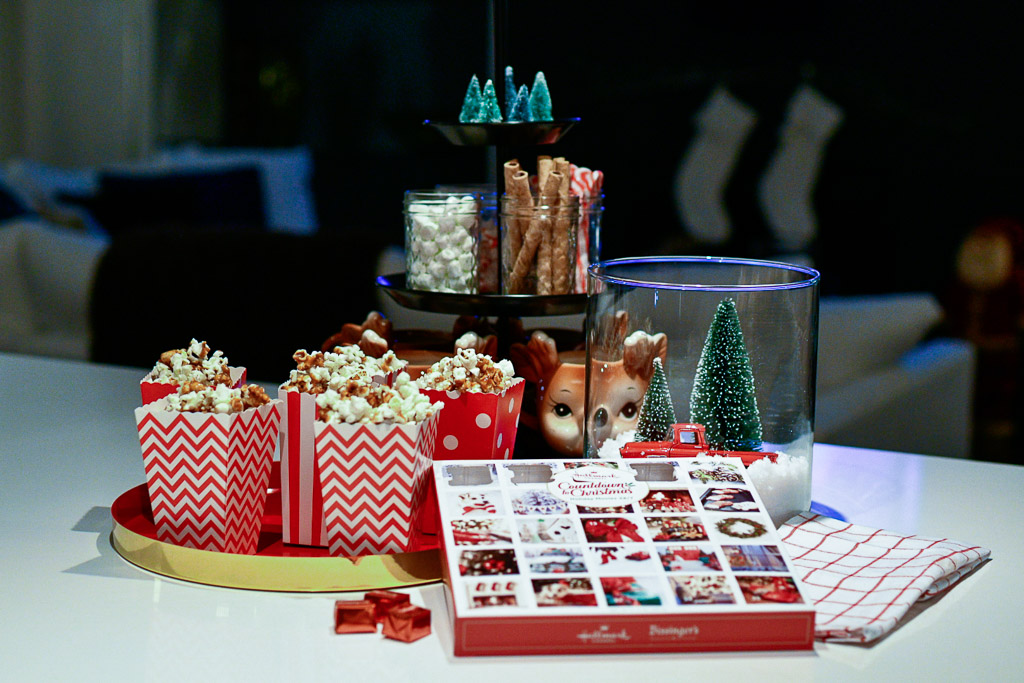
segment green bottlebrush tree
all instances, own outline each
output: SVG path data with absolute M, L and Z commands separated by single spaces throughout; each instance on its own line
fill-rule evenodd
M 530 116 L 530 121 L 552 121 L 552 108 L 551 99 L 546 79 L 542 71 L 538 71 L 533 84 L 530 90 L 529 102 Z
M 477 76 L 473 74 L 465 95 L 461 111 L 459 117 L 459 121 L 463 123 L 471 123 L 476 121 L 480 110 L 482 99 L 482 94 Z
M 728 298 L 720 303 L 710 327 L 698 365 L 690 400 L 691 421 L 704 425 L 708 444 L 717 449 L 743 451 L 760 451 L 762 444 L 762 429 L 756 402 L 753 375 L 734 299 Z
M 478 122 L 487 123 L 499 123 L 503 120 L 494 85 L 489 78 L 484 85 L 479 113 L 477 119 Z
M 666 441 L 672 438 L 672 426 L 676 421 L 670 393 L 660 356 L 653 359 L 653 374 L 649 385 L 645 393 L 638 419 L 635 441 Z

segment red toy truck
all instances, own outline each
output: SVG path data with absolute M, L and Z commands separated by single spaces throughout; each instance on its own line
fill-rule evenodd
M 758 459 L 769 458 L 773 463 L 778 458 L 776 453 L 745 451 L 730 451 L 710 449 L 705 438 L 705 429 L 703 425 L 691 423 L 673 424 L 673 441 L 629 442 L 620 448 L 622 458 L 687 457 L 694 457 L 700 455 L 710 455 L 740 457 L 746 467 Z

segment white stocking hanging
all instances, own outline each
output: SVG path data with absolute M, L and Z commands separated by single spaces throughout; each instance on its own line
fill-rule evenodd
M 812 205 L 813 192 L 827 143 L 842 121 L 842 109 L 805 84 L 800 87 L 791 99 L 785 120 L 780 131 L 778 146 L 758 187 L 758 199 L 767 224 L 783 249 L 790 252 L 802 252 L 812 243 L 817 231 L 816 218 Z
M 719 244 L 727 240 L 731 232 L 731 224 L 723 202 L 724 189 L 736 165 L 741 149 L 756 123 L 756 112 L 734 97 L 724 87 L 718 87 L 695 117 L 696 133 L 682 161 L 675 180 L 675 199 L 682 221 L 690 235 L 704 243 Z

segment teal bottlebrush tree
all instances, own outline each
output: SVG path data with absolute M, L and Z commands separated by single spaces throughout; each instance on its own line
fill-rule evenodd
M 484 123 L 498 123 L 502 122 L 502 118 L 501 109 L 498 103 L 496 91 L 492 80 L 487 80 L 484 86 L 482 94 L 482 100 L 477 121 Z
M 463 123 L 471 123 L 476 121 L 480 111 L 482 100 L 482 94 L 479 82 L 477 76 L 474 74 L 471 79 L 466 92 L 458 120 Z
M 672 426 L 676 421 L 670 393 L 660 357 L 654 357 L 653 362 L 653 372 L 650 382 L 644 396 L 638 419 L 638 424 L 634 440 L 639 442 L 644 441 L 666 441 L 672 438 Z
M 734 299 L 728 298 L 720 302 L 710 327 L 698 365 L 690 400 L 691 421 L 704 425 L 708 444 L 717 449 L 741 451 L 760 451 L 762 444 L 762 429 L 756 402 L 753 375 Z
M 512 66 L 506 66 L 504 74 L 505 78 L 504 93 L 504 97 L 505 117 L 507 121 L 511 121 L 512 117 L 513 107 L 515 103 L 517 92 L 514 81 L 514 74 Z
M 543 72 L 537 71 L 533 84 L 530 90 L 529 99 L 530 121 L 552 121 L 552 107 L 550 93 Z
M 529 106 L 529 90 L 525 84 L 520 87 L 511 111 L 507 119 L 510 122 L 525 122 L 530 121 Z

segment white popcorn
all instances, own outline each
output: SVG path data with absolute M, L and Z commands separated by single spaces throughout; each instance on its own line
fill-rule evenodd
M 231 414 L 259 404 L 259 402 L 253 403 L 246 403 L 254 396 L 247 385 L 245 392 L 222 384 L 214 386 L 207 386 L 195 391 L 169 395 L 166 406 L 167 410 L 182 412 L 198 412 L 220 414 Z
M 442 402 L 431 403 L 428 397 L 420 391 L 418 384 L 412 382 L 407 372 L 400 372 L 396 379 L 393 387 L 379 384 L 368 385 L 365 395 L 348 395 L 332 388 L 317 397 L 317 404 L 320 408 L 320 420 L 331 423 L 408 423 L 419 422 L 427 419 L 443 406 Z
M 187 382 L 196 381 L 206 384 L 213 382 L 218 375 L 227 375 L 229 371 L 227 359 L 220 350 L 208 354 L 208 345 L 193 338 L 187 348 L 176 350 L 170 358 L 170 366 L 158 361 L 146 377 L 149 381 L 182 385 Z
M 466 275 L 470 275 L 474 269 L 476 261 L 472 254 L 463 252 L 457 257 L 458 266 L 459 270 Z
M 499 393 L 511 386 L 514 381 L 514 369 L 511 362 L 507 360 L 495 362 L 487 355 L 478 353 L 472 348 L 457 348 L 454 356 L 441 359 L 419 378 L 418 382 L 422 387 L 446 391 L 451 390 L 477 392 Z

